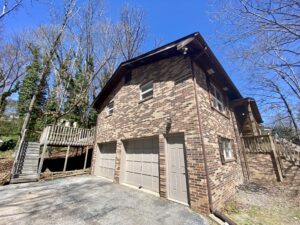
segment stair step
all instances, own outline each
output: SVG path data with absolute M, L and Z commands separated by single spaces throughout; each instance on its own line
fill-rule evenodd
M 29 156 L 27 157 L 26 155 L 25 160 L 25 161 L 28 160 L 33 160 L 38 161 L 39 157 L 40 156 Z
M 24 164 L 38 164 L 38 159 L 25 159 L 24 162 Z
M 37 156 L 29 156 L 24 158 L 26 159 L 24 161 L 30 160 L 31 161 L 38 161 L 39 157 Z
M 21 170 L 36 170 L 38 166 L 38 164 L 34 165 L 27 165 L 23 166 L 23 169 Z
M 10 183 L 14 184 L 21 183 L 35 182 L 39 179 L 37 178 L 27 178 L 24 177 L 20 178 L 15 178 L 11 179 Z
M 35 178 L 39 177 L 38 176 L 37 172 L 32 172 L 34 173 L 23 173 L 19 175 L 19 178 L 22 177 Z
M 34 167 L 33 168 L 38 166 L 38 163 L 26 163 L 24 164 L 23 165 L 23 169 L 28 168 Z
M 33 175 L 37 173 L 37 170 L 25 170 L 27 171 L 22 171 L 22 174 L 29 174 Z
M 28 149 L 27 148 L 26 153 L 36 153 L 40 151 L 40 149 Z

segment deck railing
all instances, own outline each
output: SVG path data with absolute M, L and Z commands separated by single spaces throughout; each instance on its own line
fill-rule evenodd
M 248 153 L 263 153 L 272 152 L 272 147 L 270 138 L 272 138 L 268 135 L 259 135 L 257 136 L 244 136 L 243 139 L 245 150 Z
M 262 153 L 275 152 L 279 157 L 293 162 L 298 165 L 300 165 L 300 146 L 293 143 L 284 139 L 278 138 L 274 138 L 273 136 L 269 135 L 260 135 L 256 136 L 246 136 L 242 137 L 246 153 Z
M 40 143 L 41 145 L 47 143 L 47 145 L 60 145 L 69 146 L 67 145 L 74 146 L 89 146 L 93 145 L 94 138 L 95 128 L 90 129 L 80 128 L 67 127 L 65 126 L 51 125 L 53 126 L 47 126 L 42 133 L 40 139 Z
M 295 164 L 300 166 L 300 146 L 295 144 L 291 142 L 281 138 L 278 138 L 274 140 L 276 148 L 278 151 L 279 155 L 287 160 L 295 163 Z

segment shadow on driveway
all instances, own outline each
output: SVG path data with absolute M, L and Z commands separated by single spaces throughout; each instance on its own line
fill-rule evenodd
M 193 212 L 188 207 L 131 188 L 116 184 L 94 176 L 81 176 L 60 179 L 49 181 L 44 181 L 33 183 L 11 185 L 0 187 L 0 224 L 38 224 L 57 224 L 61 225 L 68 224 L 82 224 L 121 225 L 181 225 L 185 224 L 190 225 L 205 225 L 209 223 L 202 217 Z

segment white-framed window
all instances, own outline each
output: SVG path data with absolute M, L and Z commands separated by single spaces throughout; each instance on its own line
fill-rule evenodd
M 112 101 L 108 103 L 107 108 L 107 115 L 112 115 L 114 108 L 114 101 Z
M 213 85 L 211 84 L 212 103 L 214 108 L 215 108 L 221 112 L 224 112 L 225 111 L 223 97 L 222 98 L 222 93 Z
M 226 138 L 221 138 L 222 149 L 224 158 L 225 161 L 234 159 L 234 157 L 232 145 L 231 140 Z
M 148 82 L 140 86 L 140 100 L 142 100 L 150 97 L 153 96 L 153 81 L 149 81 L 151 82 Z

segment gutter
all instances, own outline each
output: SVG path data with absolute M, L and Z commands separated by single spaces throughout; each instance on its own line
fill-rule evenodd
M 209 177 L 207 161 L 207 157 L 205 147 L 202 129 L 202 121 L 200 115 L 198 100 L 198 96 L 196 90 L 196 82 L 192 57 L 190 56 L 191 67 L 193 80 L 193 85 L 195 96 L 196 105 L 197 111 L 198 122 L 200 138 L 202 143 L 202 148 L 204 163 L 205 172 L 206 174 L 208 198 L 209 206 L 209 210 L 211 214 L 220 219 L 226 224 L 233 225 L 237 225 L 237 224 L 221 212 L 215 209 L 214 210 L 213 204 L 210 181 Z M 205 54 L 205 49 L 203 49 L 203 51 L 199 54 Z

